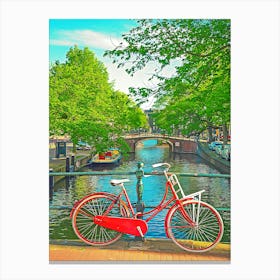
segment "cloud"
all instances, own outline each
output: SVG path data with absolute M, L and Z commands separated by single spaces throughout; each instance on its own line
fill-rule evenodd
M 110 35 L 103 33 L 95 32 L 91 30 L 76 30 L 70 31 L 62 30 L 57 32 L 57 38 L 55 39 L 51 39 L 50 42 L 51 45 L 67 46 L 71 46 L 75 45 L 91 47 L 101 49 L 111 49 L 122 43 L 124 44 L 124 41 L 120 38 L 114 37 Z
M 51 39 L 50 41 L 50 45 L 63 46 L 73 46 L 73 42 L 72 41 L 60 40 L 55 39 Z
M 156 81 L 152 82 L 148 80 L 150 77 L 151 73 L 155 67 L 155 65 L 151 64 L 147 66 L 141 71 L 136 72 L 133 76 L 128 75 L 125 70 L 124 68 L 117 68 L 117 65 L 110 62 L 106 60 L 104 63 L 108 71 L 109 75 L 109 80 L 114 83 L 114 88 L 115 90 L 119 90 L 125 93 L 129 93 L 129 87 L 144 87 L 153 88 L 157 87 Z M 155 100 L 152 96 L 147 103 L 141 105 L 141 108 L 145 110 L 151 108 Z

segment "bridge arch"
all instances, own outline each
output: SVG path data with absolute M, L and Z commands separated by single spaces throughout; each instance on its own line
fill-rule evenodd
M 141 138 L 135 139 L 134 144 L 133 151 L 137 150 L 136 149 L 137 144 L 140 142 L 148 140 L 162 140 L 169 145 L 169 148 L 170 152 L 174 152 L 174 143 L 173 143 L 167 139 L 163 137 L 145 137 Z
M 195 140 L 184 137 L 172 136 L 161 135 L 149 134 L 137 134 L 135 135 L 127 135 L 124 137 L 129 146 L 130 146 L 131 152 L 135 152 L 136 144 L 140 141 L 153 139 L 158 140 L 163 140 L 169 145 L 171 153 L 191 153 L 196 154 L 197 152 L 197 143 Z

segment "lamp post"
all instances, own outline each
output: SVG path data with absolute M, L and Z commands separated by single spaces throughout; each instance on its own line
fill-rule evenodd
M 140 162 L 137 163 L 137 168 L 138 168 L 135 173 L 137 178 L 137 186 L 136 184 L 137 198 L 136 209 L 137 213 L 143 213 L 145 208 L 144 203 L 142 200 L 143 190 L 143 184 L 142 179 L 144 175 L 143 166 L 144 168 L 144 163 Z M 135 239 L 135 241 L 144 241 L 144 239 L 145 238 L 136 236 Z M 140 217 L 141 219 L 141 216 Z
M 139 162 L 137 163 L 137 167 L 138 169 L 136 171 L 137 183 L 136 187 L 137 193 L 137 198 L 136 211 L 139 212 L 143 213 L 145 206 L 144 207 L 144 202 L 142 201 L 143 189 L 143 184 L 142 179 L 144 175 L 143 166 L 144 168 L 144 164 L 143 162 Z

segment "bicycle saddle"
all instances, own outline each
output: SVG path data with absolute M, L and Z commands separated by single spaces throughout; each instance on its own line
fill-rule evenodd
M 121 180 L 113 179 L 115 180 L 111 180 L 110 182 L 112 186 L 115 186 L 120 185 L 126 182 L 129 182 L 131 180 L 127 179 L 119 179 Z

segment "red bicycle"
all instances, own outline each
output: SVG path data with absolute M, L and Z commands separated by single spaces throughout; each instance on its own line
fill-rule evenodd
M 201 200 L 201 195 L 205 190 L 187 195 L 185 195 L 183 190 L 177 177 L 174 173 L 169 173 L 170 164 L 166 163 L 160 163 L 152 165 L 155 167 L 165 166 L 167 168 L 163 172 L 166 178 L 166 188 L 162 199 L 158 206 L 147 212 L 142 213 L 135 212 L 124 185 L 129 179 L 111 180 L 111 185 L 119 187 L 120 191 L 118 195 L 105 192 L 100 192 L 91 194 L 83 198 L 75 203 L 70 215 L 72 219 L 72 226 L 77 236 L 86 243 L 92 245 L 106 245 L 111 244 L 119 239 L 124 233 L 143 237 L 148 229 L 147 223 L 155 217 L 160 212 L 171 205 L 165 218 L 165 229 L 167 237 L 172 239 L 178 246 L 187 251 L 194 252 L 205 252 L 215 247 L 220 241 L 222 237 L 224 226 L 220 215 L 215 208 Z

